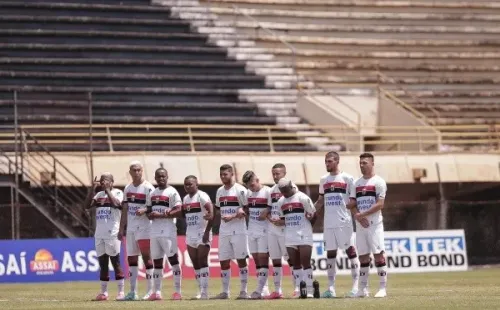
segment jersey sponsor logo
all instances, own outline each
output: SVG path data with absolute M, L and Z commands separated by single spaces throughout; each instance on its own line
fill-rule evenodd
M 59 262 L 53 258 L 53 256 L 51 252 L 45 249 L 41 249 L 36 252 L 33 260 L 30 263 L 30 270 L 38 275 L 51 275 L 59 269 Z

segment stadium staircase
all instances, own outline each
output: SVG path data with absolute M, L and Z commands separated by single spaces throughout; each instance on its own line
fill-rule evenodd
M 208 33 L 212 40 L 222 45 L 233 45 L 228 50 L 239 59 L 246 60 L 260 75 L 290 74 L 294 65 L 299 75 L 298 80 L 304 88 L 318 86 L 339 94 L 360 92 L 365 93 L 375 92 L 381 87 L 407 104 L 415 111 L 415 115 L 433 126 L 458 125 L 474 125 L 486 135 L 491 133 L 484 124 L 496 124 L 500 116 L 500 94 L 498 87 L 500 80 L 500 54 L 498 50 L 500 43 L 500 5 L 495 1 L 442 1 L 420 0 L 405 1 L 399 0 L 386 1 L 358 0 L 341 1 L 333 0 L 189 0 L 168 1 L 154 0 L 165 5 L 176 3 L 172 9 L 179 17 L 189 20 L 198 27 L 199 32 Z M 293 46 L 296 51 L 284 45 L 283 40 Z M 271 35 L 265 28 L 278 35 Z M 445 128 L 435 127 L 446 133 Z
M 213 41 L 209 35 L 195 31 L 189 22 L 181 19 L 176 8 L 152 6 L 148 0 L 76 0 L 10 1 L 0 0 L 0 120 L 5 123 L 13 123 L 13 101 L 17 102 L 20 125 L 74 124 L 83 125 L 89 122 L 88 105 L 92 102 L 94 124 L 133 124 L 146 126 L 157 124 L 232 124 L 231 132 L 247 133 L 248 129 L 237 129 L 242 125 L 255 125 L 250 133 L 265 133 L 265 126 L 279 125 L 279 132 L 286 133 L 290 130 L 305 129 L 291 137 L 283 137 L 290 143 L 273 146 L 275 151 L 312 151 L 334 145 L 329 138 L 307 139 L 302 136 L 316 134 L 295 112 L 296 86 L 290 68 L 267 68 L 265 76 L 258 74 L 264 69 L 249 64 L 228 46 L 236 43 L 229 40 Z M 270 151 L 270 145 L 232 143 L 212 145 L 209 137 L 206 144 L 199 147 L 197 151 Z M 190 151 L 189 143 L 153 143 L 149 145 L 121 144 L 113 150 L 149 150 Z M 50 151 L 81 151 L 89 149 L 87 145 L 67 142 L 59 145 L 55 143 L 47 146 Z M 96 151 L 110 151 L 107 143 L 98 141 L 94 146 Z M 56 130 L 66 135 L 87 130 L 80 128 Z M 12 145 L 0 143 L 5 150 L 12 150 Z M 237 41 L 242 47 L 252 42 Z M 29 131 L 36 136 L 37 127 Z M 221 129 L 215 132 L 225 133 L 228 129 Z
M 23 142 L 31 141 L 31 152 L 25 152 L 20 150 L 17 163 L 13 154 L 9 154 L 0 148 L 0 186 L 15 188 L 26 202 L 33 206 L 66 237 L 75 237 L 90 236 L 92 223 L 88 212 L 84 211 L 84 204 L 88 202 L 88 187 L 50 152 L 27 132 L 22 132 Z M 16 180 L 16 170 L 18 175 L 18 180 Z

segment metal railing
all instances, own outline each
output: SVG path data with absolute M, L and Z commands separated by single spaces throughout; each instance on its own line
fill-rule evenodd
M 344 126 L 310 126 L 319 132 L 299 136 L 294 132 L 283 131 L 283 127 L 279 126 L 245 125 L 240 126 L 234 125 L 141 125 L 125 124 L 107 125 L 95 124 L 92 135 L 94 145 L 107 146 L 106 152 L 111 152 L 120 145 L 136 145 L 139 151 L 141 146 L 156 145 L 181 145 L 193 152 L 202 152 L 199 146 L 213 146 L 234 145 L 265 146 L 273 153 L 277 145 L 305 145 L 309 143 L 308 138 L 336 138 L 335 143 L 341 145 L 357 145 L 358 133 L 346 131 Z M 379 126 L 373 128 L 377 134 L 370 136 L 372 141 L 364 141 L 364 149 L 375 151 L 413 151 L 417 152 L 440 151 L 444 145 L 466 148 L 471 146 L 487 148 L 494 151 L 499 149 L 500 139 L 500 125 L 451 125 L 447 126 Z M 39 170 L 47 168 L 52 164 L 53 156 L 48 156 L 49 162 L 42 158 L 50 150 L 62 145 L 89 145 L 88 125 L 58 124 L 60 125 L 25 125 L 20 128 L 29 139 L 23 139 L 23 149 L 32 153 L 26 153 L 26 159 L 31 165 L 36 155 L 41 158 L 38 161 Z M 68 170 L 59 165 L 54 161 L 60 178 L 64 177 L 66 182 L 82 188 L 84 184 L 80 181 Z M 13 143 L 13 132 L 0 132 L 0 144 L 8 145 Z M 77 194 L 79 199 L 84 198 L 84 189 Z M 44 146 L 42 153 L 34 147 Z M 68 132 L 68 127 L 73 132 Z

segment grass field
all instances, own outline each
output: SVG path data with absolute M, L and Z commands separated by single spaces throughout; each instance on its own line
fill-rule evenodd
M 161 308 L 178 309 L 206 309 L 210 308 L 235 309 L 305 309 L 334 307 L 338 309 L 469 309 L 500 309 L 500 269 L 493 268 L 465 272 L 443 273 L 409 274 L 389 274 L 388 298 L 382 299 L 367 298 L 363 299 L 350 299 L 346 298 L 295 300 L 289 299 L 265 301 L 210 300 L 206 301 L 197 301 L 185 300 L 176 302 L 167 300 L 159 302 L 122 302 L 110 301 L 97 303 L 90 301 L 97 294 L 99 287 L 98 282 L 58 283 L 54 284 L 0 284 L 0 309 L 87 309 L 97 307 L 105 309 L 134 309 L 138 308 L 157 309 Z M 183 285 L 183 298 L 193 297 L 196 292 L 195 280 L 184 280 Z M 342 295 L 348 291 L 350 284 L 350 277 L 342 276 L 337 279 L 337 295 Z M 214 295 L 220 291 L 220 279 L 212 278 L 210 286 L 211 290 L 210 294 Z M 163 288 L 164 297 L 169 297 L 172 286 L 172 279 L 167 279 Z M 376 275 L 370 275 L 372 296 L 376 291 L 378 279 Z M 231 284 L 233 298 L 238 293 L 239 281 L 235 278 Z M 287 277 L 284 281 L 286 295 L 290 294 L 291 282 Z M 114 297 L 116 290 L 115 283 L 110 282 L 110 297 Z M 326 278 L 318 278 L 323 291 L 326 284 Z M 249 285 L 250 290 L 256 286 L 253 278 Z M 140 281 L 139 288 L 144 288 L 145 283 Z

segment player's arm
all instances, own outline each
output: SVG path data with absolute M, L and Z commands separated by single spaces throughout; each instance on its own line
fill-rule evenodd
M 125 200 L 123 203 L 122 201 L 122 210 L 121 214 L 120 223 L 119 234 L 122 235 L 124 234 L 128 216 L 128 204 Z
M 310 198 L 304 194 L 301 198 L 302 205 L 303 205 L 306 216 L 306 218 L 310 221 L 313 226 L 315 222 L 317 217 L 316 216 L 316 209 L 314 205 L 314 204 Z
M 237 218 L 242 219 L 240 218 L 245 218 L 249 212 L 245 210 L 248 209 L 248 189 L 247 191 L 242 185 L 237 194 L 240 205 L 239 209 L 238 207 L 238 211 L 233 217 L 233 218 Z
M 202 195 L 201 204 L 202 202 L 202 208 L 205 208 L 206 212 L 204 219 L 207 220 L 207 223 L 203 238 L 203 242 L 208 242 L 211 230 L 212 230 L 214 219 L 214 207 L 208 195 Z
M 314 206 L 316 210 L 316 216 L 320 218 L 323 218 L 324 216 L 324 193 L 323 178 L 322 178 L 319 185 L 318 192 L 319 193 L 318 198 L 314 204 Z
M 269 218 L 272 204 L 272 201 L 270 189 L 266 190 L 267 207 L 260 213 L 259 220 L 264 221 Z
M 121 209 L 122 207 L 123 196 L 123 192 L 120 190 L 121 191 L 116 191 L 115 194 L 113 194 L 111 189 L 110 188 L 106 188 L 105 191 L 108 196 L 110 203 L 110 204 L 112 208 Z
M 179 193 L 175 190 L 174 190 L 169 199 L 169 201 L 171 206 L 171 210 L 163 215 L 167 218 L 178 218 L 182 217 L 182 202 Z
M 89 191 L 84 203 L 84 208 L 88 210 L 89 209 L 93 208 L 96 206 L 96 202 L 97 194 L 95 194 L 95 192 L 98 185 L 99 187 L 99 183 L 96 176 L 93 181 L 93 183 L 92 187 Z
M 383 209 L 384 207 L 385 197 L 387 189 L 386 183 L 384 181 L 380 181 L 382 182 L 378 182 L 375 186 L 377 199 L 376 197 L 376 203 L 369 209 L 361 213 L 362 216 L 366 217 L 379 211 Z
M 359 212 L 357 208 L 356 191 L 356 190 L 353 177 L 348 179 L 350 180 L 347 180 L 349 195 L 349 201 L 346 206 L 349 211 L 350 209 L 351 214 L 354 216 Z

